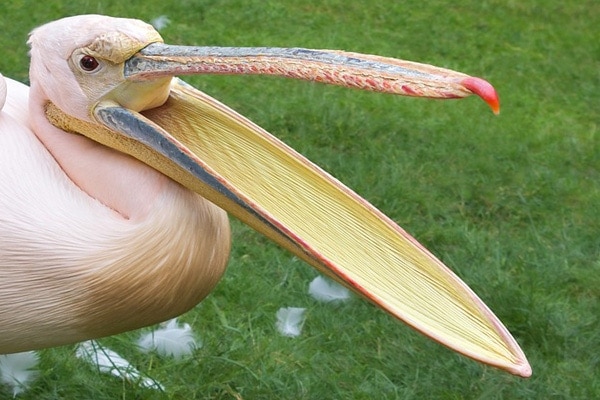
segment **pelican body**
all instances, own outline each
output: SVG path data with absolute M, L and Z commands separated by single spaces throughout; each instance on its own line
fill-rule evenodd
M 191 309 L 211 291 L 225 270 L 231 246 L 227 212 L 427 336 L 465 355 L 524 377 L 532 371 L 516 341 L 483 302 L 460 279 L 400 227 L 351 190 L 255 124 L 224 105 L 179 80 L 175 75 L 212 73 L 267 74 L 417 97 L 458 98 L 477 93 L 497 112 L 500 105 L 493 87 L 484 80 L 441 68 L 389 58 L 338 51 L 298 49 L 191 47 L 166 45 L 154 28 L 140 21 L 92 15 L 65 18 L 39 27 L 31 33 L 30 87 L 0 77 L 0 259 L 0 354 L 56 346 L 131 330 L 169 319 Z
M 132 181 L 132 191 L 145 194 L 129 215 L 110 208 L 90 196 L 71 181 L 35 134 L 27 128 L 30 123 L 25 119 L 14 118 L 13 110 L 27 110 L 27 87 L 8 79 L 8 99 L 0 118 L 0 177 L 3 186 L 0 201 L 0 263 L 0 321 L 4 324 L 0 336 L 0 351 L 9 352 L 52 346 L 83 340 L 87 337 L 105 336 L 158 322 L 185 312 L 206 296 L 224 271 L 229 252 L 230 236 L 226 212 L 154 170 L 140 171 L 141 176 L 135 179 L 146 179 L 145 186 Z M 129 168 L 133 161 L 99 147 L 88 152 L 100 152 L 99 158 L 115 157 L 114 163 L 122 163 L 121 169 Z M 119 184 L 118 180 L 104 174 L 107 184 Z M 125 173 L 115 168 L 114 174 Z M 85 162 L 85 152 L 84 157 L 76 163 Z

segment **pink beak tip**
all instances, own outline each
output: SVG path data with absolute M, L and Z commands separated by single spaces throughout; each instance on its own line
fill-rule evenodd
M 490 107 L 495 115 L 499 114 L 500 110 L 500 106 L 498 94 L 494 88 L 490 83 L 483 79 L 475 77 L 469 77 L 462 80 L 461 84 L 470 91 L 475 94 L 482 98 Z

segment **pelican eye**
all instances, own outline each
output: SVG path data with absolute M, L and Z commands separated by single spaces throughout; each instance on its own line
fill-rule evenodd
M 97 69 L 99 65 L 99 62 L 93 57 L 88 55 L 84 55 L 80 60 L 79 63 L 81 67 L 84 71 L 91 72 Z

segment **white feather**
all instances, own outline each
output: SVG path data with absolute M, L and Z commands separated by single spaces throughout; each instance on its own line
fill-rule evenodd
M 166 27 L 170 22 L 170 19 L 165 15 L 161 15 L 151 20 L 150 23 L 157 31 L 159 31 Z
M 189 324 L 179 325 L 177 319 L 172 319 L 162 327 L 144 335 L 138 341 L 139 347 L 145 352 L 154 351 L 163 356 L 171 356 L 175 358 L 180 359 L 185 356 L 191 355 L 195 349 L 201 347 L 201 343 L 198 343 Z
M 309 294 L 318 301 L 325 302 L 342 302 L 348 300 L 350 297 L 350 291 L 343 286 L 333 281 L 327 279 L 321 276 L 317 276 L 309 285 Z
M 142 377 L 141 373 L 125 359 L 115 352 L 102 346 L 96 341 L 90 340 L 79 344 L 76 351 L 76 356 L 81 359 L 87 361 L 98 368 L 100 372 L 109 373 L 113 375 L 129 381 L 138 383 L 143 387 L 161 390 L 165 390 L 163 386 L 154 380 L 147 377 Z
M 300 335 L 305 318 L 304 315 L 306 308 L 287 307 L 285 308 L 280 308 L 277 312 L 276 316 L 277 318 L 277 322 L 276 324 L 279 331 L 282 335 L 291 337 L 295 337 Z
M 4 355 L 0 355 L 0 380 L 5 384 L 11 387 L 14 398 L 20 393 L 28 389 L 31 383 L 38 375 L 38 371 L 34 370 L 39 361 L 39 357 L 35 351 L 24 352 Z

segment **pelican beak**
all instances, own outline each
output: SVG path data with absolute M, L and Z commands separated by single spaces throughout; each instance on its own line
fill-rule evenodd
M 300 48 L 278 48 L 258 47 L 240 48 L 175 46 L 158 42 L 150 44 L 126 62 L 124 74 L 129 81 L 153 79 L 163 76 L 198 74 L 250 74 L 271 75 L 313 81 L 366 90 L 410 96 L 447 99 L 467 97 L 472 94 L 480 96 L 491 108 L 495 114 L 499 114 L 499 99 L 493 87 L 484 80 L 451 70 L 413 62 L 391 58 L 336 50 L 316 50 Z
M 102 128 L 95 124 L 69 121 L 50 103 L 47 109 L 48 118 L 58 127 L 86 135 L 99 142 L 134 156 L 223 208 L 231 214 L 329 276 L 337 280 L 425 335 L 464 355 L 524 377 L 530 376 L 531 369 L 520 347 L 505 327 L 472 290 L 441 262 L 401 228 L 361 197 L 266 131 L 221 103 L 177 79 L 171 79 L 167 101 L 163 105 L 139 113 L 112 103 L 99 103 L 92 113 Z M 145 82 L 181 74 L 222 73 L 267 74 L 318 81 L 352 87 L 421 97 L 456 98 L 478 93 L 497 113 L 498 99 L 493 87 L 483 80 L 445 69 L 387 58 L 345 52 L 263 48 L 239 49 L 180 47 L 154 43 L 140 51 L 125 63 L 124 76 L 129 82 Z

